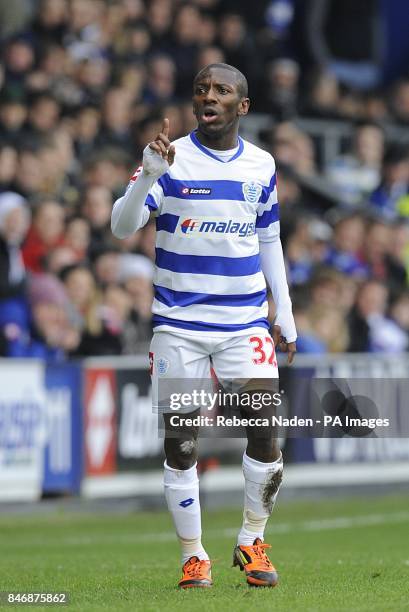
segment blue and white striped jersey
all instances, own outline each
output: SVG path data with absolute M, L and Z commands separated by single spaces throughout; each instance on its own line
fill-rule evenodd
M 238 335 L 248 333 L 249 328 L 260 327 L 269 328 L 267 317 L 266 283 L 260 266 L 259 241 L 273 241 L 279 237 L 279 218 L 275 166 L 272 155 L 240 138 L 237 152 L 228 160 L 219 158 L 200 144 L 194 132 L 175 141 L 176 155 L 174 164 L 153 186 L 146 200 L 145 222 L 148 217 L 148 209 L 156 215 L 156 269 L 154 281 L 153 323 L 156 331 L 173 330 L 190 335 L 202 335 L 206 332 L 214 336 Z

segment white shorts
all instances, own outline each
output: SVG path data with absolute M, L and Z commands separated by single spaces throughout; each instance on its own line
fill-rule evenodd
M 195 387 L 199 382 L 204 389 L 211 389 L 214 382 L 212 378 L 211 367 L 220 382 L 241 380 L 278 378 L 278 369 L 273 339 L 265 328 L 254 328 L 245 335 L 235 336 L 224 339 L 204 335 L 200 337 L 179 335 L 175 333 L 166 331 L 154 333 L 150 348 L 149 358 L 152 382 L 153 407 L 157 408 L 159 404 L 158 389 L 174 380 L 185 379 L 195 381 Z

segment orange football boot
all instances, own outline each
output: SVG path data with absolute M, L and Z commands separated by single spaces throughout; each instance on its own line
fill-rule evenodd
M 211 577 L 211 562 L 208 560 L 201 560 L 196 556 L 192 556 L 184 563 L 182 570 L 183 574 L 181 579 L 179 582 L 179 587 L 183 588 L 202 587 L 211 587 L 213 583 Z
M 277 585 L 278 581 L 278 575 L 276 570 L 265 552 L 265 548 L 271 548 L 271 546 L 262 542 L 261 538 L 256 538 L 252 546 L 237 545 L 234 550 L 233 557 L 233 566 L 239 566 L 241 571 L 245 572 L 248 584 L 252 586 L 264 586 L 273 587 Z

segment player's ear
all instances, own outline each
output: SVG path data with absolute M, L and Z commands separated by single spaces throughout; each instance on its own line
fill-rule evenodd
M 250 105 L 250 101 L 249 98 L 242 98 L 239 103 L 238 110 L 238 116 L 244 116 L 248 113 Z

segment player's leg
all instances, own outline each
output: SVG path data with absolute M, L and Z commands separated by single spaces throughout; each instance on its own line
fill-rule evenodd
M 194 418 L 200 411 L 183 414 L 178 411 L 171 412 L 165 410 L 163 416 L 165 427 L 165 435 L 164 446 L 166 459 L 164 465 L 164 479 L 165 495 L 168 507 L 173 519 L 176 531 L 181 547 L 183 574 L 180 587 L 211 586 L 209 558 L 201 542 L 201 513 L 199 495 L 199 482 L 197 472 L 197 449 L 198 427 L 175 423 L 172 417 L 179 416 Z M 154 335 L 151 345 L 152 380 L 155 404 L 161 383 L 184 378 L 189 379 L 210 378 L 209 357 L 198 344 L 177 335 L 161 332 Z M 179 384 L 170 382 L 169 392 L 180 391 Z
M 274 394 L 278 392 L 278 373 L 273 341 L 267 331 L 261 331 L 249 335 L 230 339 L 229 343 L 212 357 L 217 376 L 223 380 L 247 381 L 240 389 L 243 399 L 240 408 L 240 415 L 245 418 L 257 417 L 268 421 L 268 426 L 246 426 L 247 446 L 243 456 L 243 472 L 245 481 L 243 519 L 234 554 L 234 563 L 239 565 L 246 573 L 248 583 L 257 586 L 275 586 L 278 580 L 277 573 L 265 553 L 264 534 L 265 527 L 273 509 L 282 480 L 283 464 L 282 457 L 271 421 L 271 417 L 274 413 Z M 263 395 L 264 401 L 260 407 L 260 399 Z
M 278 390 L 275 383 L 279 379 L 250 379 L 248 388 L 244 387 L 242 392 L 246 397 L 246 405 L 241 407 L 241 417 L 246 418 L 258 417 L 268 422 L 267 426 L 246 426 L 247 442 L 247 447 L 243 457 L 243 470 L 245 481 L 245 497 L 242 527 L 238 537 L 238 545 L 251 545 L 256 538 L 263 540 L 265 527 L 274 507 L 281 483 L 283 471 L 283 461 L 274 427 L 271 423 L 271 418 L 275 412 L 273 403 L 264 406 L 260 409 L 253 409 L 254 405 L 258 406 L 260 397 L 272 398 Z

